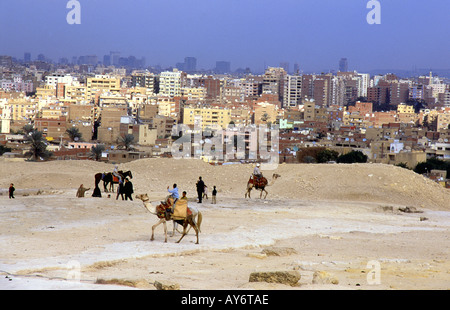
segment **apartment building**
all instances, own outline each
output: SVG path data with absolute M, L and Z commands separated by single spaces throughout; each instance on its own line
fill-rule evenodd
M 231 121 L 231 112 L 229 109 L 219 108 L 199 108 L 185 107 L 184 112 L 183 123 L 190 126 L 194 126 L 197 122 L 201 123 L 201 129 L 210 128 L 212 129 L 217 128 L 226 128 Z
M 159 90 L 159 94 L 163 96 L 167 96 L 172 98 L 176 96 L 182 96 L 182 89 L 185 85 L 186 78 L 187 74 L 174 68 L 174 72 L 166 71 L 161 73 L 160 75 Z
M 94 77 L 88 77 L 86 81 L 87 97 L 88 100 L 93 100 L 96 96 L 96 94 L 100 94 L 104 92 L 119 93 L 121 88 L 121 83 L 120 78 L 116 78 L 105 75 L 98 75 Z

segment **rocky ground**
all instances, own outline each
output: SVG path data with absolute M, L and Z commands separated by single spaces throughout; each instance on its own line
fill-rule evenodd
M 195 238 L 192 231 L 178 245 L 179 232 L 165 243 L 162 225 L 156 229 L 154 241 L 150 241 L 151 227 L 158 219 L 143 208 L 142 201 L 121 201 L 102 192 L 102 198 L 91 198 L 95 173 L 112 171 L 114 165 L 87 161 L 60 161 L 40 163 L 0 161 L 0 289 L 72 288 L 76 289 L 135 288 L 153 290 L 159 288 L 202 289 L 383 289 L 448 289 L 450 281 L 450 239 L 450 192 L 429 180 L 402 168 L 379 164 L 281 165 L 274 171 L 262 171 L 269 179 L 274 172 L 282 176 L 268 189 L 267 199 L 259 200 L 259 192 L 252 192 L 252 199 L 244 199 L 246 183 L 253 169 L 251 165 L 212 166 L 198 160 L 144 159 L 120 165 L 119 169 L 132 171 L 135 194 L 147 193 L 154 203 L 167 196 L 166 188 L 174 183 L 187 192 L 191 205 L 198 207 L 203 216 L 199 245 L 194 244 Z M 201 204 L 195 202 L 195 183 L 200 175 L 211 190 L 215 184 L 219 191 L 215 206 L 208 200 Z M 92 188 L 83 199 L 74 197 L 79 184 Z M 8 199 L 7 190 L 10 183 L 15 183 L 16 199 Z M 167 226 L 172 233 L 172 222 Z

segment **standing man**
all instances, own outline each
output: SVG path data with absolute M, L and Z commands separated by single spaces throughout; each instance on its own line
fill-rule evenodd
M 9 189 L 9 196 L 10 200 L 12 198 L 14 199 L 15 198 L 14 195 L 15 187 L 14 189 L 14 185 L 15 184 L 11 183 Z
M 132 195 L 134 191 L 133 190 L 133 186 L 131 182 L 127 177 L 125 180 L 124 190 L 125 196 L 125 200 L 128 200 L 128 197 L 133 202 Z
M 196 185 L 198 197 L 198 203 L 202 203 L 202 198 L 204 191 L 205 184 L 204 183 L 201 176 L 199 179 Z

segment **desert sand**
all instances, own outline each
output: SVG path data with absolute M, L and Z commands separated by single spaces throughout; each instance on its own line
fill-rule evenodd
M 266 290 L 358 289 L 371 290 L 430 289 L 445 290 L 450 288 L 450 191 L 414 172 L 399 167 L 377 164 L 282 164 L 272 171 L 262 171 L 269 178 L 274 172 L 282 176 L 268 188 L 268 199 L 259 199 L 259 192 L 252 191 L 252 199 L 244 198 L 246 184 L 253 168 L 250 164 L 213 166 L 199 160 L 143 159 L 119 165 L 120 170 L 131 170 L 133 174 L 134 195 L 148 193 L 152 202 L 159 202 L 167 196 L 167 186 L 177 183 L 181 191 L 187 191 L 190 205 L 196 206 L 203 214 L 199 245 L 195 244 L 193 230 L 177 245 L 178 232 L 165 243 L 162 224 L 155 230 L 155 241 L 150 241 L 151 226 L 159 220 L 147 211 L 140 200 L 126 201 L 116 200 L 116 193 L 103 193 L 101 198 L 92 197 L 95 173 L 112 171 L 114 165 L 89 161 L 15 162 L 0 160 L 0 289 L 156 289 L 154 283 L 158 282 L 188 290 Z M 296 285 L 248 281 L 252 272 L 295 271 L 302 276 Z M 217 204 L 211 204 L 211 197 L 200 205 L 196 202 L 195 183 L 199 176 L 203 177 L 211 196 L 212 186 L 218 186 Z M 76 198 L 76 192 L 81 183 L 90 188 L 85 198 Z M 9 199 L 7 190 L 11 182 L 16 186 L 15 199 Z M 168 226 L 169 236 L 173 226 L 171 221 Z

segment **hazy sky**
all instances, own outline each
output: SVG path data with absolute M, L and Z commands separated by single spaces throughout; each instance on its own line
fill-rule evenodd
M 122 56 L 145 57 L 148 65 L 174 66 L 178 62 L 183 62 L 186 56 L 197 57 L 197 68 L 212 69 L 218 59 L 230 61 L 233 70 L 239 67 L 249 67 L 255 71 L 263 71 L 264 65 L 277 66 L 282 62 L 289 62 L 292 70 L 294 63 L 298 63 L 303 71 L 325 71 L 338 68 L 339 58 L 347 57 L 350 70 L 394 69 L 429 68 L 450 69 L 450 17 L 450 0 L 381 0 L 381 25 L 369 25 L 365 19 L 370 10 L 366 8 L 368 0 L 130 0 L 81 0 L 81 25 L 69 25 L 66 21 L 68 0 L 0 0 L 0 55 L 11 55 L 21 59 L 26 51 L 31 52 L 33 60 L 41 53 L 55 60 L 59 58 L 95 54 L 101 59 L 111 51 L 120 51 Z

